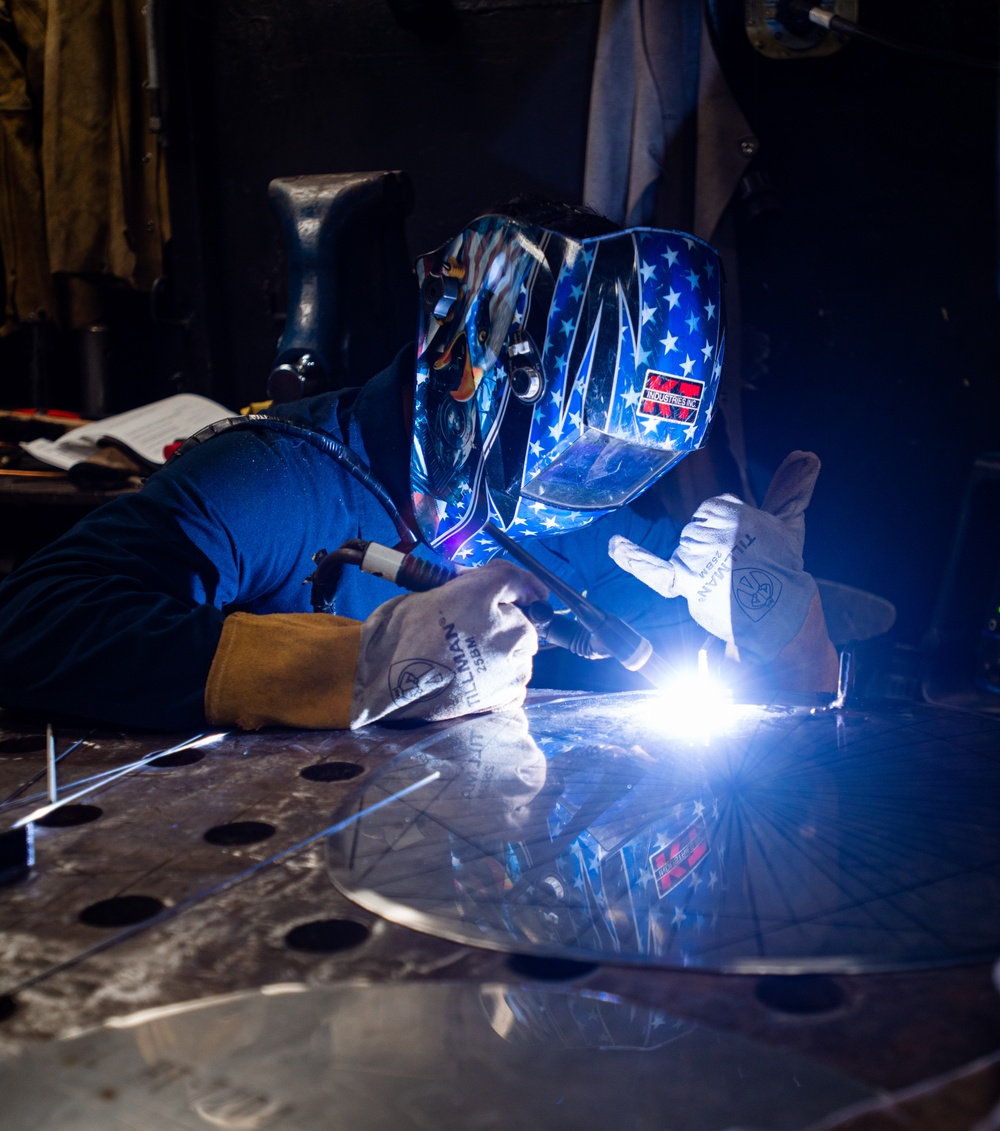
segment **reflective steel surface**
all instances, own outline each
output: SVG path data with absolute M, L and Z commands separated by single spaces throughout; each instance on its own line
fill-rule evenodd
M 830 1113 L 873 1096 L 873 1089 L 802 1055 L 601 995 L 498 984 L 445 983 L 312 989 L 291 985 L 185 1003 L 120 1019 L 73 1039 L 43 1045 L 0 1067 L 5 1125 L 35 1131 L 198 1131 L 207 1127 L 293 1131 L 364 1131 L 493 1128 L 570 1129 L 608 1127 L 681 1131 L 720 1131 L 739 1126 L 782 1131 L 812 1124 Z
M 327 868 L 335 883 L 357 903 L 399 924 L 487 948 L 587 960 L 759 972 L 857 972 L 965 962 L 1000 955 L 1000 724 L 991 719 L 905 703 L 834 710 L 807 706 L 717 706 L 688 713 L 650 693 L 558 699 L 529 705 L 525 711 L 471 719 L 424 736 L 371 779 L 337 815 L 364 809 L 438 769 L 440 780 L 366 817 L 327 843 Z

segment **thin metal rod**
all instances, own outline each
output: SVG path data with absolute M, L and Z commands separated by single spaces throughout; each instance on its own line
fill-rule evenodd
M 366 808 L 355 813 L 263 861 L 167 908 L 146 920 L 131 926 L 115 935 L 92 946 L 81 953 L 27 979 L 15 986 L 0 990 L 0 997 L 9 997 L 64 971 L 144 931 L 160 925 L 188 909 L 252 877 L 264 869 L 301 851 L 321 839 L 342 831 L 357 821 L 422 788 L 440 777 L 440 771 L 435 771 L 418 781 Z
M 48 784 L 48 795 L 50 803 L 56 804 L 58 792 L 55 748 L 55 735 L 53 725 L 49 722 L 46 727 L 47 780 Z
M 838 684 L 836 696 L 829 706 L 834 709 L 840 709 L 844 707 L 850 694 L 853 680 L 853 658 L 850 650 L 846 649 L 839 656 Z
M 116 766 L 68 783 L 67 789 L 90 784 L 90 791 L 98 789 L 107 781 L 121 775 L 125 772 L 142 768 L 157 758 L 176 752 L 176 748 L 162 749 L 143 756 L 143 758 L 123 766 Z M 15 803 L 0 805 L 0 810 L 7 807 L 20 807 L 24 805 L 47 797 L 47 793 L 39 793 L 20 799 Z M 24 788 L 46 774 L 44 770 L 38 773 Z
M 0 802 L 0 812 L 15 802 L 25 790 L 29 788 L 46 775 L 46 769 L 42 769 L 17 788 Z M 61 754 L 55 760 L 57 764 L 81 745 L 95 732 L 93 730 L 72 744 Z M 16 803 L 20 805 L 26 804 L 33 800 L 46 796 L 44 793 L 22 799 Z M 70 784 L 81 784 L 78 782 Z
M 535 575 L 577 615 L 590 613 L 592 617 L 604 612 L 596 607 L 560 577 L 537 560 L 522 546 L 492 522 L 487 522 L 483 530 L 522 567 Z
M 650 641 L 620 617 L 595 605 L 537 560 L 522 546 L 492 523 L 487 522 L 484 529 L 517 563 L 543 581 L 567 606 L 590 635 L 590 646 L 595 653 L 609 655 L 627 669 L 641 675 L 655 688 L 662 689 L 670 679 L 670 666 L 655 652 Z

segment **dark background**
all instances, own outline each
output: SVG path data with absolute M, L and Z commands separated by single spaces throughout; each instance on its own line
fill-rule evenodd
M 790 448 L 815 449 L 825 466 L 809 516 L 806 564 L 818 575 L 873 590 L 898 605 L 896 639 L 915 644 L 928 627 L 972 460 L 1000 447 L 997 330 L 996 73 L 930 61 L 855 41 L 830 58 L 769 61 L 748 46 L 739 0 L 715 0 L 715 34 L 723 68 L 760 142 L 755 187 L 737 213 L 748 451 L 761 484 Z M 272 177 L 310 173 L 401 168 L 413 178 L 416 204 L 407 229 L 412 253 L 435 247 L 478 211 L 522 189 L 578 198 L 582 190 L 589 91 L 600 9 L 598 2 L 461 0 L 452 6 L 416 0 L 258 0 L 244 4 L 180 0 L 163 6 L 171 208 L 174 231 L 169 273 L 151 316 L 148 296 L 122 294 L 113 327 L 111 409 L 119 410 L 185 389 L 209 394 L 233 409 L 262 396 L 282 324 L 285 295 L 283 250 L 265 192 Z M 986 59 L 995 59 L 998 40 L 996 0 L 860 0 L 860 22 L 907 40 Z M 28 403 L 32 342 L 26 331 L 0 342 L 0 401 Z M 78 386 L 74 349 L 56 343 L 58 395 L 72 409 Z

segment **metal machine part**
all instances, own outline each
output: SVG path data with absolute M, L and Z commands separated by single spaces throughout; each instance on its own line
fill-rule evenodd
M 438 768 L 442 774 L 412 806 L 404 802 L 327 844 L 330 877 L 350 898 L 385 918 L 465 944 L 577 960 L 771 974 L 850 974 L 992 960 L 1000 954 L 1000 834 L 994 814 L 1000 786 L 1000 725 L 991 719 L 912 704 L 874 704 L 826 710 L 817 701 L 736 706 L 708 717 L 648 692 L 532 703 L 524 712 L 471 719 L 421 739 L 350 802 L 363 807 Z
M 268 378 L 267 389 L 270 399 L 277 403 L 284 403 L 296 400 L 322 391 L 324 372 L 313 353 L 305 352 L 293 360 L 288 360 L 274 366 Z
M 268 195 L 282 226 L 288 264 L 287 318 L 268 385 L 268 396 L 280 402 L 328 390 L 360 383 L 384 367 L 409 337 L 413 305 L 413 283 L 403 224 L 413 205 L 413 187 L 404 172 L 381 172 L 317 175 L 273 179 Z
M 831 54 L 842 48 L 847 41 L 845 36 L 825 29 L 812 21 L 807 13 L 796 8 L 787 0 L 744 0 L 745 24 L 747 35 L 756 50 L 769 58 L 784 59 L 822 56 Z M 859 0 L 817 0 L 814 8 L 850 21 L 857 21 Z

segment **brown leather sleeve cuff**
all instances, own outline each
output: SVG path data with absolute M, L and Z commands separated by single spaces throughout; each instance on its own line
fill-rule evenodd
M 264 615 L 234 613 L 227 617 L 206 684 L 205 713 L 210 725 L 234 725 L 247 730 L 273 725 L 321 729 L 349 728 L 351 703 L 361 635 L 361 622 L 322 613 L 280 613 Z

